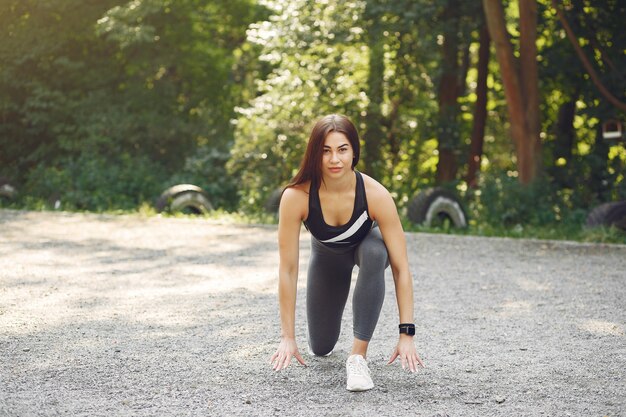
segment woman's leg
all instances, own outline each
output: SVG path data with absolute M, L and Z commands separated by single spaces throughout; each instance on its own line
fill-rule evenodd
M 307 316 L 309 336 L 309 345 L 315 355 L 326 355 L 332 351 L 339 337 L 342 316 L 349 292 L 354 261 L 354 250 L 338 250 L 327 248 L 312 237 L 311 242 L 311 255 L 309 263 L 307 282 Z
M 355 254 L 355 262 L 360 267 L 353 297 L 354 342 L 352 353 L 361 355 L 365 357 L 369 341 L 373 335 L 382 307 L 385 295 L 384 271 L 389 264 L 387 250 L 379 229 L 375 226 L 357 248 Z

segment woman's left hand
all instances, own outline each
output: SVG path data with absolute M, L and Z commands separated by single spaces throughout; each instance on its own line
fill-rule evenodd
M 408 368 L 411 372 L 417 372 L 418 366 L 425 367 L 422 361 L 416 351 L 412 336 L 401 334 L 397 345 L 388 363 L 389 364 L 393 363 L 399 356 L 400 357 L 403 370 Z

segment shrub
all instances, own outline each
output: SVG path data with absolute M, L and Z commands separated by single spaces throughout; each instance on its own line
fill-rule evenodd
M 519 183 L 518 179 L 510 175 L 498 175 L 494 176 L 485 176 L 479 191 L 469 193 L 471 216 L 475 224 L 506 228 L 531 226 L 539 227 L 566 223 L 580 225 L 584 222 L 585 212 L 584 208 L 577 205 L 573 199 L 571 190 L 554 188 L 547 180 L 538 180 L 526 186 Z

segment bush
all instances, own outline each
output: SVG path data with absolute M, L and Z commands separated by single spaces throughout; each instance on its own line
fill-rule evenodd
M 77 159 L 66 159 L 56 166 L 39 166 L 30 173 L 25 189 L 25 194 L 45 200 L 52 208 L 58 199 L 62 209 L 103 211 L 113 209 L 133 209 L 139 207 L 142 202 L 151 200 L 160 193 L 164 180 L 161 167 L 144 156 L 131 157 L 127 152 L 116 157 L 107 159 L 96 155 L 82 154 Z
M 479 191 L 470 192 L 468 196 L 470 201 L 471 217 L 475 225 L 487 225 L 491 227 L 504 228 L 546 227 L 564 223 L 580 226 L 584 222 L 586 211 L 584 207 L 579 206 L 573 197 L 571 190 L 554 188 L 547 180 L 539 180 L 527 186 L 521 185 L 516 177 L 507 175 L 499 175 L 497 176 L 486 176 Z

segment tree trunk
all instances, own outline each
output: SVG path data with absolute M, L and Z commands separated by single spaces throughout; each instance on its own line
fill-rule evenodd
M 517 69 L 509 34 L 506 29 L 506 23 L 503 8 L 500 0 L 483 0 L 483 6 L 490 35 L 495 45 L 497 59 L 499 64 L 504 87 L 511 128 L 511 133 L 515 146 L 517 159 L 518 179 L 523 184 L 528 184 L 534 180 L 536 175 L 536 152 L 538 139 L 533 134 L 526 114 L 527 108 L 523 86 L 518 75 Z M 536 10 L 536 2 L 532 0 L 520 0 L 520 2 L 532 2 Z M 526 45 L 528 41 L 524 40 L 519 43 Z M 528 15 L 524 19 L 527 26 Z M 528 79 L 524 78 L 526 82 L 532 82 Z M 525 28 L 525 34 L 530 28 Z M 525 13 L 528 6 L 524 6 Z
M 468 164 L 468 171 L 466 180 L 470 188 L 477 188 L 477 183 L 476 174 L 480 168 L 480 163 L 483 151 L 484 135 L 487 113 L 486 109 L 487 105 L 487 84 L 488 68 L 490 52 L 490 42 L 489 33 L 486 24 L 481 28 L 480 35 L 479 60 L 477 66 L 477 80 L 476 93 L 477 97 L 473 115 L 473 125 Z
M 541 130 L 540 110 L 539 108 L 540 102 L 537 57 L 537 48 L 536 44 L 537 36 L 537 5 L 536 0 L 519 0 L 518 4 L 520 16 L 520 74 L 522 90 L 525 101 L 525 114 L 529 131 L 533 155 L 535 176 L 541 171 L 542 167 L 540 130 Z
M 466 42 L 462 47 L 463 49 L 459 52 L 461 55 L 461 62 L 458 79 L 457 80 L 457 97 L 465 96 L 467 93 L 467 82 L 466 82 L 471 62 L 471 54 L 470 50 L 471 42 Z
M 596 200 L 603 202 L 607 202 L 612 200 L 611 192 L 614 187 L 608 170 L 609 162 L 609 144 L 602 138 L 602 127 L 599 123 L 596 129 L 596 137 L 589 156 L 592 158 L 591 163 L 591 170 L 587 185 L 588 189 L 592 192 Z M 606 111 L 608 106 L 604 106 Z
M 381 123 L 383 118 L 381 108 L 383 101 L 384 57 L 384 44 L 379 24 L 373 20 L 368 38 L 369 48 L 370 53 L 369 58 L 369 73 L 368 78 L 367 93 L 369 100 L 365 121 L 366 127 L 364 137 L 364 158 L 365 172 L 376 178 L 380 178 L 384 165 L 381 157 L 382 153 L 381 150 L 383 138 L 383 133 Z
M 554 155 L 556 159 L 563 158 L 569 161 L 572 157 L 572 151 L 575 135 L 575 130 L 573 125 L 576 112 L 576 98 L 572 98 L 571 100 L 567 101 L 560 106 L 558 114 L 558 118 L 556 126 L 556 142 L 557 144 Z
M 576 96 L 573 98 L 563 103 L 559 108 L 557 122 L 555 126 L 555 137 L 553 154 L 553 158 L 555 162 L 562 158 L 567 162 L 564 166 L 557 163 L 553 164 L 552 171 L 552 176 L 560 187 L 564 187 L 573 188 L 572 178 L 569 174 L 572 161 L 572 149 L 574 144 L 575 132 L 573 124 L 576 112 Z
M 459 61 L 458 52 L 459 48 L 458 29 L 459 21 L 456 15 L 458 9 L 457 0 L 449 0 L 446 6 L 443 17 L 445 26 L 442 48 L 442 74 L 440 78 L 438 91 L 439 99 L 438 128 L 437 134 L 438 138 L 438 153 L 439 159 L 437 165 L 436 180 L 438 184 L 455 180 L 457 169 L 457 164 L 455 151 L 459 143 L 458 120 L 459 68 Z
M 398 133 L 398 118 L 400 106 L 400 98 L 394 98 L 391 103 L 391 111 L 384 121 L 384 125 L 387 129 L 387 133 L 386 136 L 389 147 L 389 154 L 391 162 L 394 167 L 399 163 L 401 142 Z

